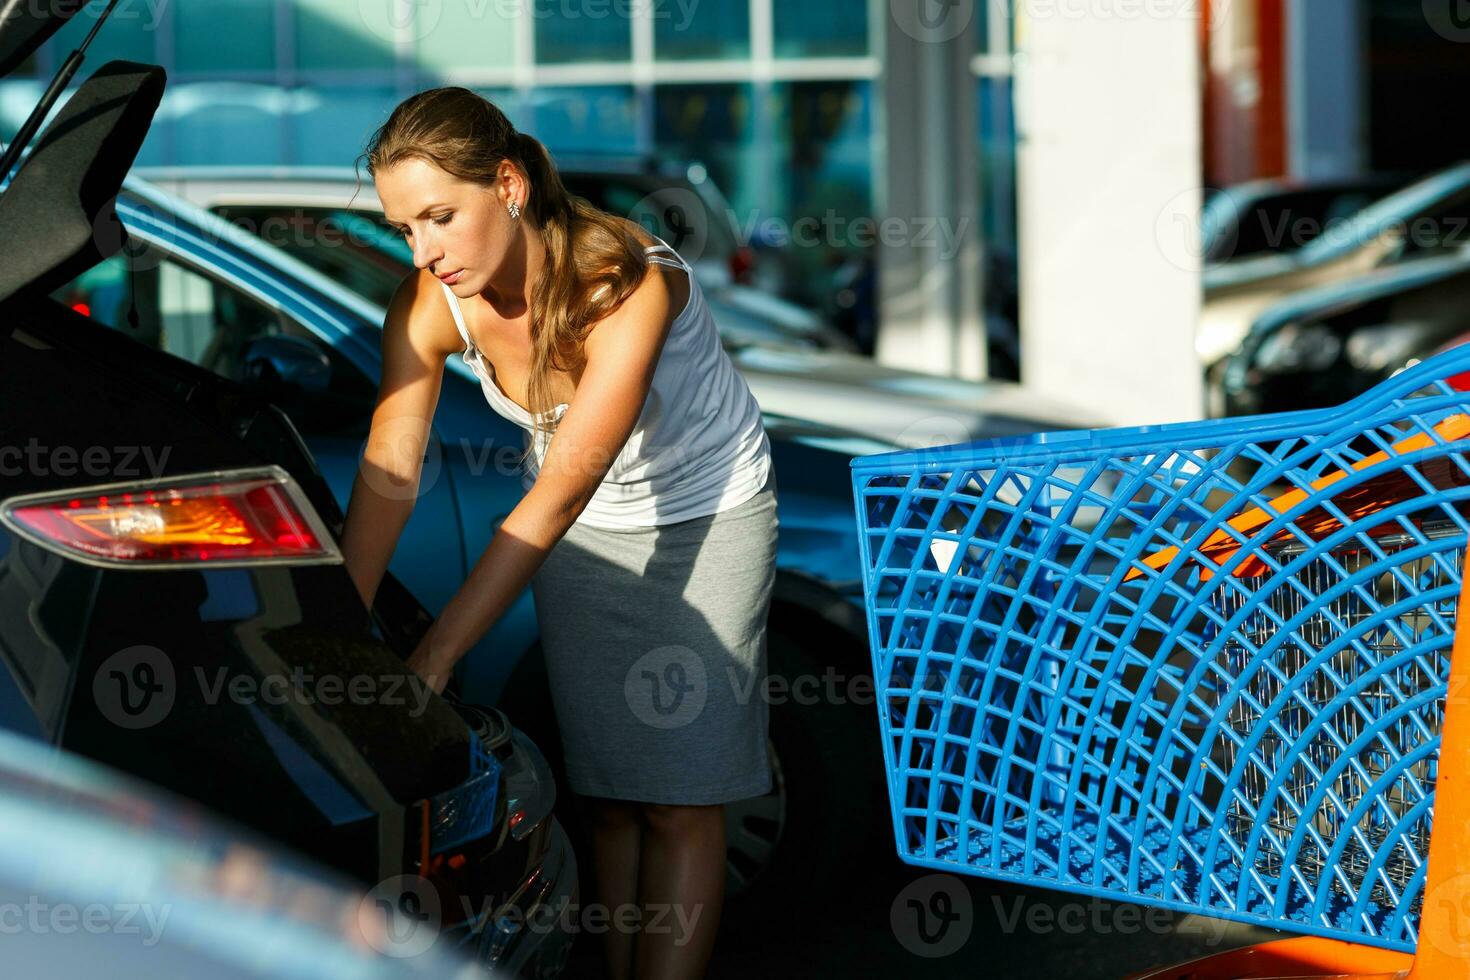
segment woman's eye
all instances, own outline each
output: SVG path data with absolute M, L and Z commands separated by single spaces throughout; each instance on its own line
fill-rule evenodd
M 446 214 L 441 217 L 433 219 L 436 225 L 445 225 L 449 223 L 453 213 L 452 212 Z

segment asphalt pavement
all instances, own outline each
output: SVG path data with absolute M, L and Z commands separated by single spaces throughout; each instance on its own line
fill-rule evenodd
M 871 855 L 872 873 L 859 873 L 825 895 L 790 895 L 778 906 L 771 895 L 728 905 L 709 976 L 716 979 L 801 977 L 966 978 L 1116 980 L 1144 970 L 1285 936 L 1225 921 L 904 866 L 891 852 Z M 601 976 L 597 935 L 579 935 L 566 977 Z

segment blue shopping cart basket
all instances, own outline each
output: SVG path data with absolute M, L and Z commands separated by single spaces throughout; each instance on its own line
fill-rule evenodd
M 1422 917 L 1451 659 L 1470 519 L 1470 398 L 1458 378 L 1470 369 L 1470 347 L 1418 364 L 1340 409 L 1149 427 L 1057 433 L 853 459 L 852 472 L 880 726 L 898 854 L 908 863 L 1196 913 L 1390 950 L 1415 951 Z

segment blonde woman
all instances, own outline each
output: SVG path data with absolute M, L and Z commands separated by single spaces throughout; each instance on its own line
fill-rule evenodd
M 766 662 L 766 620 L 774 578 L 777 524 L 770 448 L 756 403 L 726 354 L 691 268 L 670 247 L 635 224 L 568 195 L 542 144 L 514 128 L 497 106 L 467 89 L 445 86 L 403 100 L 371 140 L 365 156 L 387 219 L 411 245 L 415 267 L 391 302 L 384 327 L 381 387 L 362 468 L 353 487 L 342 543 L 350 574 L 370 605 L 411 508 L 446 358 L 463 356 L 478 376 L 490 408 L 526 429 L 525 492 L 409 660 L 412 667 L 440 691 L 455 662 L 487 631 L 528 584 L 532 587 L 570 787 L 590 803 L 594 901 L 610 912 L 637 903 L 645 922 L 683 923 L 683 928 L 608 929 L 603 946 L 611 977 L 694 977 L 705 973 L 717 930 L 725 872 L 722 804 L 768 792 L 768 705 L 758 694 Z

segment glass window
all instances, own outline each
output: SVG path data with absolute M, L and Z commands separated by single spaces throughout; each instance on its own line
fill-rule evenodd
M 268 71 L 275 67 L 274 4 L 260 0 L 213 0 L 209 4 L 181 3 L 173 5 L 177 69 L 184 72 L 210 72 L 240 70 Z
M 179 102 L 176 113 L 171 115 L 176 160 L 192 164 L 230 164 L 279 163 L 283 158 L 281 107 L 283 92 L 274 86 L 239 83 L 204 83 L 200 82 L 165 93 L 166 102 L 171 96 Z
M 444 0 L 436 17 L 430 13 L 437 5 L 424 4 L 418 11 L 414 30 L 416 63 L 427 72 L 461 69 L 508 68 L 515 62 L 515 15 L 522 7 L 480 0 Z
M 52 293 L 55 299 L 150 348 L 174 355 L 230 380 L 252 385 L 286 411 L 303 435 L 333 434 L 359 428 L 375 400 L 377 384 L 303 325 L 278 313 L 241 291 L 197 272 L 170 257 L 148 268 L 128 269 L 126 256 L 116 254 Z M 299 357 L 322 360 L 327 368 L 326 388 L 314 392 L 261 380 L 245 360 L 248 344 L 259 337 L 292 337 Z M 136 289 L 136 328 L 129 319 Z
M 774 52 L 779 57 L 861 56 L 869 54 L 867 3 L 847 1 L 835 4 L 789 3 L 773 3 Z
M 372 133 L 385 122 L 398 101 L 395 90 L 381 86 L 350 86 L 323 85 L 296 91 L 305 103 L 289 116 L 294 162 L 307 165 L 334 165 L 349 166 L 363 152 Z
M 357 0 L 294 0 L 296 48 L 296 67 L 305 71 L 316 69 L 390 69 L 395 63 L 394 43 L 399 33 L 393 21 L 394 3 L 361 3 Z M 426 16 L 425 11 L 415 8 L 415 16 Z M 426 10 L 436 9 L 431 5 Z
M 753 91 L 751 85 L 736 83 L 659 85 L 655 93 L 655 145 L 661 157 L 673 157 L 685 162 L 697 162 L 704 165 L 712 182 L 729 200 L 733 209 L 740 214 L 751 214 L 757 209 L 758 193 L 753 178 L 758 171 L 758 148 L 755 144 L 753 125 Z
M 854 80 L 778 83 L 772 93 L 776 137 L 775 184 L 773 197 L 791 232 L 786 243 L 773 246 L 783 268 L 782 292 L 790 298 L 818 308 L 825 301 L 823 281 L 830 281 L 833 267 L 855 256 L 871 254 L 876 229 L 868 224 L 873 218 L 871 150 L 873 131 L 873 82 Z
M 282 321 L 272 310 L 232 288 L 220 284 L 168 259 L 152 266 L 129 271 L 127 255 L 116 254 L 52 293 L 52 297 L 104 324 L 126 334 L 153 349 L 164 351 L 228 378 L 238 376 L 239 350 L 253 337 L 282 332 Z M 128 316 L 135 290 L 138 326 L 132 326 Z
M 750 52 L 749 13 L 748 0 L 728 0 L 718 3 L 690 3 L 685 0 L 655 0 L 652 13 L 655 37 L 655 56 L 660 59 L 712 59 L 749 57 Z
M 1014 18 L 1014 0 L 991 0 L 985 3 L 977 3 L 974 8 L 974 16 L 977 22 L 975 54 L 1010 54 L 1012 45 L 1010 27 Z
M 413 271 L 412 251 L 402 236 L 390 229 L 377 214 L 342 208 L 304 206 L 234 205 L 216 207 L 212 210 L 320 272 L 343 287 L 385 308 L 405 276 Z
M 562 169 L 560 174 L 569 193 L 582 197 L 603 210 L 633 220 L 680 252 L 691 262 L 705 259 L 728 264 L 736 247 L 723 201 L 707 193 L 707 189 L 677 175 L 611 172 L 588 169 Z
M 174 4 L 119 3 L 106 20 L 86 53 L 86 63 L 72 84 L 77 84 L 96 68 L 110 60 L 122 59 L 145 63 L 157 63 L 156 42 L 161 21 L 173 8 Z M 97 18 L 107 7 L 105 0 L 94 0 L 77 13 L 48 43 L 52 49 L 51 63 L 57 67 L 79 46 L 96 24 Z
M 539 88 L 530 94 L 522 111 L 528 110 L 532 123 L 528 130 L 552 151 L 613 152 L 632 153 L 638 149 L 637 106 L 634 90 L 628 86 L 568 86 Z
M 631 24 L 628 14 L 633 5 L 625 0 L 579 0 L 573 3 L 562 0 L 530 0 L 535 22 L 535 58 L 540 63 L 561 63 L 591 61 L 625 61 L 631 58 Z
M 982 238 L 985 265 L 983 281 L 982 310 L 988 338 L 988 368 L 990 377 L 1020 379 L 1018 249 L 1016 206 L 1016 137 L 1012 84 L 1009 78 L 983 77 L 975 79 L 979 165 L 980 234 Z
M 530 106 L 526 105 L 516 92 L 510 89 L 476 88 L 477 93 L 483 96 L 501 110 L 518 130 L 531 132 L 535 122 L 533 110 Z

